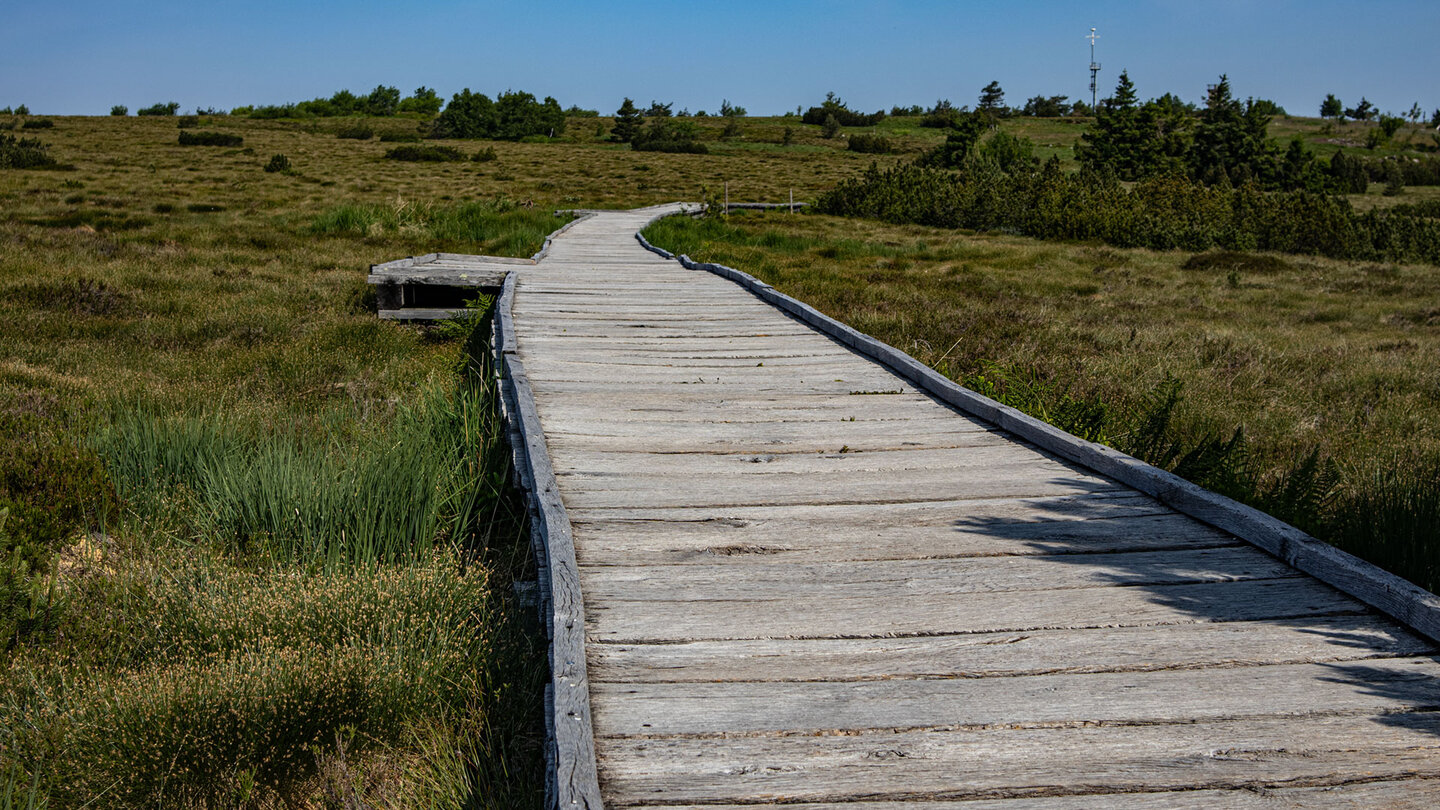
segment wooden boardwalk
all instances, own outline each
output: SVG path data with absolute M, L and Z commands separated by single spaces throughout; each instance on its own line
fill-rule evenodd
M 989 808 L 1440 806 L 1440 662 L 1433 642 L 1241 540 L 956 410 L 715 274 L 684 268 L 642 249 L 633 234 L 658 213 L 649 209 L 593 216 L 558 236 L 546 257 L 513 280 L 510 358 L 523 373 L 518 396 L 544 433 L 523 436 L 537 483 L 569 520 L 549 527 L 558 655 L 554 705 L 560 749 L 557 801 L 563 807 L 598 806 L 586 769 L 590 733 L 604 807 L 734 807 L 767 804 L 871 810 Z

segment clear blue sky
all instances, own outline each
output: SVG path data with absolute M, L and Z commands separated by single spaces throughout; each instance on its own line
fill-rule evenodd
M 426 84 L 446 97 L 464 87 L 492 94 L 511 87 L 609 113 L 625 96 L 714 111 L 725 97 L 756 114 L 774 114 L 817 103 L 831 89 L 859 110 L 932 103 L 941 96 L 973 106 L 981 85 L 999 79 L 1012 106 L 1035 94 L 1088 97 L 1088 29 L 1098 27 L 1102 99 L 1125 67 L 1145 99 L 1169 91 L 1196 102 L 1220 73 L 1228 73 L 1237 95 L 1270 98 L 1298 114 L 1314 115 L 1325 93 L 1334 92 L 1350 105 L 1364 95 L 1382 109 L 1404 112 L 1416 101 L 1428 112 L 1440 106 L 1440 2 L 1429 0 L 1139 0 L 972 2 L 932 0 L 591 0 L 350 2 L 158 0 L 0 0 L 0 107 L 25 103 L 37 114 L 105 114 L 114 103 L 132 108 L 173 100 L 186 109 L 305 100 L 346 88 L 361 93 L 383 83 L 408 92 Z

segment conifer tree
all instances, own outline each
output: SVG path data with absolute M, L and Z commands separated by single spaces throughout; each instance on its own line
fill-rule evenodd
M 633 141 L 634 137 L 639 133 L 644 122 L 643 114 L 634 104 L 632 99 L 626 97 L 615 115 L 615 123 L 609 139 L 614 142 L 624 143 Z
M 1243 104 L 1232 97 L 1227 75 L 1222 75 L 1219 82 L 1209 89 L 1206 107 L 1200 113 L 1189 154 L 1191 178 L 1208 183 L 1216 183 L 1224 176 L 1233 180 L 1238 177 L 1262 180 L 1274 172 L 1274 161 L 1269 159 L 1266 136 L 1269 118 L 1253 101 Z
M 1140 175 L 1139 159 L 1144 150 L 1145 132 L 1142 127 L 1140 112 L 1136 105 L 1135 88 L 1126 71 L 1121 72 L 1113 95 L 1100 103 L 1095 112 L 1095 124 L 1082 134 L 1077 156 L 1082 166 L 1097 171 L 1107 167 L 1121 179 L 1132 180 Z

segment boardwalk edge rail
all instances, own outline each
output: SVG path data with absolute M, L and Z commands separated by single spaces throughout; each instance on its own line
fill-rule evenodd
M 641 246 L 667 259 L 676 259 L 687 269 L 710 272 L 736 283 L 764 301 L 862 355 L 876 361 L 939 400 L 1066 459 L 1089 468 L 1147 494 L 1166 505 L 1245 540 L 1303 572 L 1379 610 L 1432 639 L 1440 641 L 1440 598 L 1400 577 L 1318 539 L 1263 512 L 1213 492 L 1117 450 L 1085 440 L 961 386 L 906 353 L 846 325 L 746 273 L 724 265 L 694 261 L 658 248 L 636 233 Z
M 512 450 L 516 476 L 527 497 L 532 548 L 537 564 L 541 619 L 547 636 L 550 676 L 545 691 L 546 762 L 546 808 L 597 810 L 602 807 L 598 780 L 584 646 L 584 615 L 571 525 L 561 498 L 525 368 L 518 356 L 512 309 L 518 273 L 508 273 L 494 311 L 492 341 L 501 398 L 501 408 Z M 553 238 L 586 217 L 580 216 L 552 234 L 536 258 L 543 258 Z

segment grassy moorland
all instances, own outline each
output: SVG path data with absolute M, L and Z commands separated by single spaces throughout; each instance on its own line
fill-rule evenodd
M 891 167 L 944 140 L 912 119 L 888 119 L 873 129 L 891 140 L 894 154 L 858 154 L 794 118 L 741 119 L 738 136 L 721 138 L 724 121 L 697 119 L 709 155 L 641 153 L 603 139 L 609 119 L 571 119 L 564 138 L 532 143 L 424 142 L 483 159 L 411 163 L 383 157 L 420 125 L 413 119 L 275 121 L 206 117 L 181 130 L 175 118 L 64 118 L 22 134 L 43 141 L 56 168 L 0 168 L 0 612 L 6 656 L 0 671 L 0 793 L 12 807 L 519 807 L 539 804 L 537 714 L 544 663 L 509 586 L 528 575 L 523 527 L 504 485 L 506 468 L 479 345 L 464 326 L 427 330 L 376 321 L 362 281 L 367 264 L 434 250 L 529 255 L 556 225 L 553 208 L 634 206 L 729 193 L 734 200 L 810 200 L 872 164 Z M 1375 477 L 1383 494 L 1387 473 L 1420 470 L 1437 448 L 1433 268 L 1248 256 L 1188 264 L 1188 256 L 775 213 L 708 223 L 669 222 L 662 236 L 687 251 L 739 265 L 978 386 L 1121 440 L 1171 377 L 1182 385 L 1172 421 L 1189 442 L 1245 425 L 1251 467 L 1267 482 L 1318 447 L 1348 482 Z M 1002 124 L 1071 166 L 1080 121 L 1014 119 Z M 1430 188 L 1384 197 L 1376 184 L 1358 205 L 1422 201 Z M 207 145 L 180 145 L 179 132 L 219 132 Z M 1289 121 L 1322 149 L 1320 122 Z
M 366 265 L 435 249 L 529 255 L 560 222 L 547 210 L 457 188 L 445 167 L 396 165 L 333 135 L 243 124 L 223 128 L 246 139 L 238 148 L 179 146 L 175 121 L 60 119 L 43 137 L 64 170 L 0 170 L 0 621 L 6 660 L 0 671 L 0 791 L 8 807 L 372 807 L 539 806 L 539 712 L 544 660 L 510 584 L 531 575 L 522 517 L 506 487 L 508 455 L 481 359 L 486 349 L 461 326 L 427 331 L 379 322 L 367 304 Z M 288 152 L 294 173 L 262 171 L 272 153 Z

